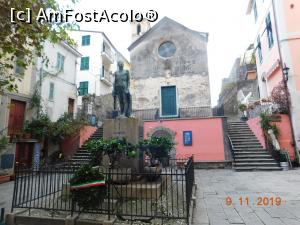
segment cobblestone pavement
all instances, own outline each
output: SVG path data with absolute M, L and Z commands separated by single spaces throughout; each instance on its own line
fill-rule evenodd
M 6 213 L 10 212 L 11 208 L 11 204 L 13 195 L 14 182 L 8 182 L 6 183 L 0 184 L 0 208 L 5 208 L 5 213 Z
M 300 225 L 300 169 L 276 172 L 235 172 L 231 170 L 196 170 L 196 183 L 198 184 L 197 199 L 197 206 L 194 215 L 194 225 L 229 225 L 234 224 L 257 225 Z M 231 197 L 233 205 L 226 205 L 226 197 Z M 277 207 L 275 198 L 279 196 L 282 200 L 281 205 L 277 198 Z M 259 205 L 260 196 L 262 199 L 262 205 Z M 239 198 L 242 197 L 242 205 Z M 245 202 L 248 196 L 248 204 Z M 228 204 L 230 199 L 228 198 Z
M 300 225 L 300 169 L 295 170 L 275 172 L 235 172 L 231 170 L 196 170 L 195 172 L 197 187 L 197 206 L 194 211 L 193 225 L 229 225 L 233 224 L 256 225 Z M 6 213 L 10 211 L 13 189 L 13 182 L 0 184 L 0 207 L 6 207 Z M 283 200 L 279 206 L 275 205 L 281 202 L 275 200 L 277 196 Z M 226 198 L 230 204 L 229 197 L 233 200 L 231 205 L 226 205 Z M 260 196 L 262 199 L 262 205 L 258 205 Z M 240 204 L 239 197 L 242 197 L 242 204 Z M 248 205 L 245 199 L 248 197 Z M 172 224 L 178 224 L 173 222 Z

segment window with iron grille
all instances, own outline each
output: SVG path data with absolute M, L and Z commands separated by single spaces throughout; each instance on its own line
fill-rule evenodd
M 79 96 L 83 96 L 87 94 L 88 94 L 88 81 L 83 81 L 85 82 L 80 82 L 79 87 Z
M 82 46 L 86 46 L 90 45 L 90 35 L 86 35 L 82 36 Z
M 65 58 L 62 54 L 58 53 L 57 54 L 57 58 L 56 67 L 59 71 L 63 71 L 64 69 L 64 62 Z
M 24 57 L 20 57 L 22 56 L 18 57 L 17 56 L 15 68 L 15 72 L 17 75 L 21 75 L 24 74 L 24 69 L 25 69 L 23 65 L 24 63 Z
M 54 98 L 54 83 L 51 82 L 50 84 L 49 91 L 49 100 L 53 100 Z
M 81 59 L 80 70 L 89 70 L 89 57 L 82 57 Z
M 272 24 L 271 20 L 270 13 L 269 13 L 265 20 L 267 33 L 268 41 L 269 48 L 272 48 L 274 44 L 273 34 L 272 29 Z
M 259 61 L 261 64 L 263 60 L 262 51 L 262 50 L 260 38 L 258 35 L 257 40 L 257 45 L 256 49 L 258 54 Z

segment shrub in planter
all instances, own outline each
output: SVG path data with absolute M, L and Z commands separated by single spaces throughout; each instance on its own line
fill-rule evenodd
M 104 155 L 108 155 L 110 160 L 110 165 L 111 169 L 116 167 L 116 162 L 118 162 L 121 158 L 123 156 L 129 157 L 133 158 L 137 156 L 137 147 L 134 145 L 130 143 L 124 138 L 123 139 L 111 138 L 113 139 L 105 140 L 102 139 L 98 140 L 92 140 L 86 143 L 85 147 L 86 145 L 87 150 L 91 152 L 91 155 L 92 159 L 91 163 L 93 166 L 97 166 L 101 165 L 102 159 Z
M 271 120 L 269 116 L 265 113 L 261 113 L 260 115 L 260 119 L 261 127 L 266 136 L 268 136 L 268 130 L 273 130 L 273 132 L 276 138 L 278 138 L 280 134 L 280 132 L 278 128 L 275 124 L 273 125 L 271 124 Z
M 78 203 L 78 206 L 84 209 L 91 209 L 96 208 L 103 202 L 105 198 L 107 193 L 107 189 L 105 185 L 104 175 L 97 169 L 93 169 L 90 165 L 84 165 L 77 171 L 70 181 L 71 192 L 71 196 L 74 202 Z
M 159 163 L 156 162 L 164 163 L 163 162 L 169 159 L 169 156 L 170 152 L 174 146 L 174 143 L 169 138 L 165 137 L 156 137 L 154 136 L 147 140 L 140 142 L 140 146 L 141 148 L 146 149 L 146 153 L 150 158 L 150 166 L 155 166 Z
M 271 98 L 273 103 L 277 104 L 279 106 L 278 113 L 287 114 L 289 113 L 289 96 L 290 98 L 289 92 L 288 92 L 286 87 L 284 81 L 282 81 L 275 87 L 274 87 L 271 93 Z
M 5 136 L 1 136 L 0 139 L 0 152 L 4 149 L 5 149 L 9 142 L 9 139 Z

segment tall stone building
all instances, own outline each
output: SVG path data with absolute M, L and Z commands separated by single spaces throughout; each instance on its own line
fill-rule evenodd
M 134 112 L 145 119 L 176 117 L 202 117 L 211 116 L 211 104 L 207 52 L 208 33 L 195 31 L 188 28 L 167 17 L 165 17 L 151 28 L 148 23 L 144 21 L 140 23 L 136 22 L 132 23 L 132 32 L 133 43 L 129 46 L 131 66 L 131 89 Z

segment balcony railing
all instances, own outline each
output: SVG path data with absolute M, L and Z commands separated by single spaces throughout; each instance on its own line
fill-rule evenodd
M 112 64 L 114 61 L 114 59 L 112 51 L 108 48 L 107 47 L 101 52 L 102 58 L 104 63 L 108 64 Z
M 111 87 L 112 83 L 112 77 L 110 72 L 106 70 L 102 70 L 101 72 L 101 76 L 100 77 L 101 81 L 102 81 L 108 85 L 110 85 Z
M 174 118 L 198 118 L 211 117 L 212 115 L 212 109 L 208 106 L 206 107 L 195 107 L 179 108 L 179 115 L 177 116 L 172 117 Z M 134 110 L 133 112 L 133 116 L 142 120 L 156 120 L 166 118 L 173 118 L 171 117 L 161 117 L 158 108 L 152 108 L 154 109 Z

